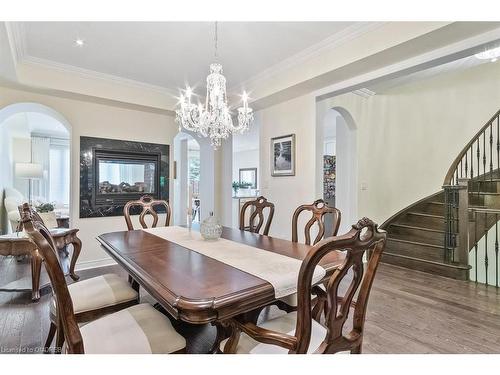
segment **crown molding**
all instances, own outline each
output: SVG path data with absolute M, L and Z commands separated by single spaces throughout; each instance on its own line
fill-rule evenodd
M 500 27 L 499 27 L 444 46 L 383 67 L 345 80 L 312 92 L 317 102 L 353 91 L 362 89 L 381 81 L 400 77 L 466 57 L 470 56 L 477 52 L 497 45 L 500 41 Z
M 259 81 L 266 80 L 278 74 L 283 71 L 302 64 L 306 61 L 320 55 L 326 51 L 333 49 L 345 44 L 354 39 L 362 35 L 373 31 L 383 26 L 387 22 L 357 22 L 305 49 L 290 57 L 289 57 L 242 82 L 229 88 L 228 92 L 239 92 L 241 87 L 245 87 Z
M 144 105 L 131 103 L 117 100 L 102 98 L 94 96 L 56 89 L 51 89 L 22 84 L 16 81 L 5 80 L 0 77 L 0 87 L 32 93 L 36 94 L 53 96 L 73 100 L 82 101 L 127 109 L 164 115 L 173 117 L 176 113 L 172 110 Z
M 63 73 L 72 74 L 82 78 L 96 80 L 125 86 L 137 89 L 143 89 L 167 95 L 177 96 L 178 92 L 169 88 L 150 84 L 105 73 L 95 71 L 49 60 L 28 55 L 24 55 L 23 59 L 20 63 L 24 65 L 46 68 L 56 70 Z
M 167 95 L 178 96 L 178 88 L 172 88 L 155 85 L 110 74 L 100 72 L 29 55 L 26 46 L 26 34 L 23 22 L 6 22 L 6 26 L 12 51 L 16 65 L 25 64 L 31 66 L 53 69 L 63 73 L 72 74 L 87 79 L 92 79 L 133 88 L 147 90 Z M 251 83 L 267 79 L 272 76 L 277 74 L 282 71 L 301 64 L 307 60 L 318 56 L 325 51 L 337 47 L 350 41 L 361 35 L 372 31 L 384 25 L 386 22 L 357 22 L 284 60 L 279 63 L 274 65 L 255 75 L 247 80 L 228 88 L 228 92 L 239 92 L 241 87 L 247 86 Z
M 5 22 L 6 31 L 13 58 L 16 65 L 23 61 L 26 55 L 26 43 L 25 32 L 23 23 L 19 22 Z
M 56 70 L 63 73 L 72 74 L 87 79 L 92 79 L 109 83 L 121 85 L 132 88 L 147 90 L 167 95 L 178 96 L 178 91 L 173 89 L 117 76 L 58 62 L 51 60 L 35 57 L 28 54 L 26 46 L 26 34 L 23 22 L 5 22 L 12 53 L 14 57 L 16 65 L 28 65 Z

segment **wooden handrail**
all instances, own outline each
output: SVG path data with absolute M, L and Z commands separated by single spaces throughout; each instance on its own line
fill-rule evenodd
M 444 180 L 443 185 L 447 185 L 452 184 L 452 180 L 455 173 L 460 163 L 471 147 L 479 138 L 492 124 L 500 115 L 500 110 L 498 110 L 486 123 L 467 144 L 462 150 L 456 158 L 450 167 L 448 171 Z

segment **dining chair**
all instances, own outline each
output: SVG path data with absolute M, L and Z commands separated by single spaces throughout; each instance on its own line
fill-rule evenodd
M 155 211 L 154 207 L 161 206 L 165 207 L 166 218 L 165 222 L 165 226 L 169 226 L 170 222 L 171 212 L 170 207 L 167 201 L 163 200 L 155 200 L 152 196 L 148 195 L 144 195 L 138 200 L 130 201 L 125 204 L 124 209 L 124 215 L 128 230 L 134 230 L 131 218 L 131 211 L 133 208 L 140 207 L 141 211 L 139 215 L 139 221 L 143 229 L 149 228 L 145 220 L 146 215 L 152 215 L 153 221 L 151 227 L 155 228 L 158 224 L 159 218 L 157 211 Z
M 266 197 L 260 196 L 254 200 L 248 201 L 244 203 L 241 209 L 239 219 L 239 229 L 255 233 L 260 233 L 261 227 L 265 224 L 262 234 L 264 235 L 268 235 L 274 214 L 275 207 L 273 203 L 267 201 Z M 245 222 L 247 208 L 250 210 L 250 214 L 248 223 Z M 268 208 L 267 220 L 265 219 L 264 210 Z
M 69 276 L 75 281 L 79 280 L 79 276 L 74 271 L 76 265 L 76 261 L 78 258 L 83 244 L 76 234 L 80 231 L 76 228 L 53 228 L 49 229 L 54 240 L 59 249 L 64 251 L 67 257 L 69 254 L 67 248 L 69 238 L 73 249 L 73 255 L 71 258 L 71 263 L 69 269 Z M 31 205 L 28 205 L 33 220 L 43 223 L 45 222 L 43 220 L 36 210 L 33 209 Z M 16 231 L 23 231 L 23 224 L 20 219 Z M 18 206 L 19 217 L 21 217 L 24 206 L 23 204 Z
M 328 205 L 323 199 L 319 199 L 310 204 L 305 204 L 298 207 L 295 211 L 292 217 L 292 242 L 298 242 L 298 224 L 300 215 L 307 212 L 311 213 L 311 218 L 309 219 L 304 227 L 304 236 L 306 245 L 311 245 L 311 230 L 314 224 L 317 224 L 318 231 L 312 245 L 314 245 L 325 237 L 325 219 L 327 215 L 330 215 L 332 220 L 331 232 L 328 232 L 327 235 L 336 236 L 340 225 L 341 217 L 341 212 L 337 208 L 328 206 Z
M 85 323 L 106 315 L 126 308 L 135 305 L 139 302 L 139 293 L 131 287 L 127 281 L 114 274 L 105 274 L 100 276 L 70 284 L 67 288 L 72 300 L 72 305 L 75 319 L 77 323 Z M 58 254 L 51 232 L 47 229 L 39 215 L 33 210 L 29 204 L 25 203 L 20 211 L 22 220 L 22 225 L 27 233 L 33 232 L 33 228 L 44 228 L 48 243 L 53 247 L 57 261 L 59 261 Z M 60 321 L 58 317 L 57 300 L 53 294 L 50 304 L 49 313 L 50 325 L 48 335 L 44 347 L 45 352 L 48 352 L 55 335 L 59 331 Z M 37 246 L 37 251 L 44 259 L 44 255 L 39 243 L 30 236 Z M 56 341 L 56 347 L 60 348 L 62 336 L 58 333 Z
M 57 251 L 49 231 L 44 224 L 33 219 L 28 210 L 23 210 L 22 220 L 26 231 L 31 240 L 35 243 L 42 256 L 54 293 L 54 298 L 57 320 L 58 349 L 63 353 L 78 354 L 88 353 L 97 354 L 119 354 L 176 353 L 185 352 L 186 342 L 184 338 L 175 331 L 168 318 L 148 304 L 138 304 L 110 314 L 88 323 L 80 327 L 76 311 L 78 303 L 67 284 L 62 270 L 58 260 Z M 77 284 L 82 285 L 84 281 Z
M 298 231 L 299 219 L 304 213 L 309 213 L 312 215 L 304 226 L 304 243 L 307 245 L 311 245 L 311 234 L 313 226 L 317 227 L 317 232 L 312 244 L 314 245 L 327 236 L 336 236 L 341 222 L 341 212 L 337 208 L 328 206 L 328 205 L 323 199 L 319 199 L 310 204 L 300 205 L 294 212 L 292 219 L 292 242 L 298 242 L 299 238 Z M 282 310 L 289 312 L 297 308 L 297 293 L 281 298 L 280 298 L 276 304 Z M 330 231 L 326 231 L 326 220 L 327 215 L 330 217 L 331 221 Z M 324 301 L 320 301 L 320 303 L 324 303 Z M 314 301 L 315 306 L 317 301 Z
M 356 354 L 362 353 L 362 347 L 367 304 L 375 275 L 386 241 L 386 232 L 378 230 L 377 225 L 367 218 L 363 218 L 345 235 L 325 239 L 314 245 L 302 263 L 298 278 L 298 293 L 299 297 L 298 310 L 269 320 L 259 326 L 245 321 L 242 316 L 233 317 L 224 323 L 231 331 L 230 337 L 221 342 L 220 348 L 223 353 L 284 353 L 297 354 L 314 353 L 329 354 L 346 351 Z M 313 274 L 320 261 L 334 251 L 345 252 L 344 262 L 329 277 L 325 294 L 328 301 L 328 312 L 324 326 L 313 318 L 311 291 Z M 343 293 L 340 287 L 344 282 L 349 284 Z M 365 253 L 368 257 L 366 267 L 363 261 Z M 350 324 L 345 328 L 348 317 Z

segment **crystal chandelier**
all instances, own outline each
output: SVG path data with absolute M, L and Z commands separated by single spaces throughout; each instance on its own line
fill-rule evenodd
M 226 83 L 226 79 L 222 74 L 222 66 L 218 63 L 212 63 L 210 66 L 210 73 L 207 77 L 206 97 L 204 106 L 200 103 L 196 105 L 190 101 L 194 91 L 188 86 L 184 93 L 180 96 L 178 108 L 176 111 L 176 122 L 181 126 L 190 131 L 196 132 L 199 136 L 210 137 L 211 144 L 215 150 L 221 145 L 222 139 L 227 139 L 231 133 L 242 133 L 248 130 L 250 124 L 253 120 L 253 111 L 248 105 L 248 95 L 243 91 L 242 99 L 243 105 L 237 109 L 237 120 L 238 124 L 234 126 L 230 109 L 227 104 Z M 214 40 L 215 48 L 215 58 L 217 61 L 217 22 L 215 22 L 215 36 Z

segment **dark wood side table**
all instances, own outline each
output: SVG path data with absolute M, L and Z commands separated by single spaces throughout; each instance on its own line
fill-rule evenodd
M 38 301 L 40 297 L 40 276 L 41 272 L 42 258 L 35 246 L 24 232 L 14 233 L 0 236 L 0 255 L 7 256 L 25 256 L 27 255 L 31 257 L 31 268 L 32 278 L 31 289 L 33 301 Z M 75 281 L 80 278 L 75 272 L 76 263 L 81 250 L 82 242 L 77 236 L 78 229 L 57 228 L 50 230 L 57 248 L 66 255 L 66 246 L 70 244 L 73 245 L 73 251 L 70 262 L 69 267 L 62 267 L 67 269 L 67 274 Z M 0 291 L 25 291 L 29 289 L 14 282 L 10 283 L 5 286 L 0 286 Z

